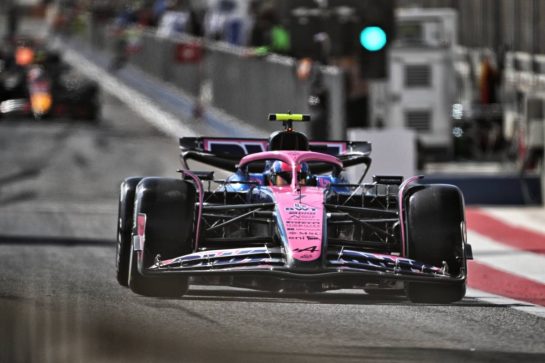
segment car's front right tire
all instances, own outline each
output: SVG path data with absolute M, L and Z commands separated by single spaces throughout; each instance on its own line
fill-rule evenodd
M 133 225 L 133 221 L 135 197 L 135 190 L 142 177 L 131 177 L 126 179 L 121 183 L 118 204 L 117 238 L 116 251 L 116 278 L 119 284 L 123 286 L 128 287 L 129 266 L 131 250 L 131 241 Z
M 154 178 L 144 178 L 138 185 L 136 189 L 134 217 L 145 216 L 144 234 L 145 238 L 143 250 L 139 251 L 132 248 L 129 272 L 129 286 L 133 292 L 145 296 L 168 297 L 180 297 L 188 290 L 188 278 L 184 276 L 144 276 L 139 271 L 137 263 L 139 258 L 143 260 L 143 269 L 149 268 L 154 262 L 157 255 L 162 259 L 178 257 L 192 252 L 194 211 L 195 207 L 196 193 L 195 186 L 187 181 L 176 179 L 152 177 Z M 134 222 L 133 237 L 138 235 L 138 224 Z

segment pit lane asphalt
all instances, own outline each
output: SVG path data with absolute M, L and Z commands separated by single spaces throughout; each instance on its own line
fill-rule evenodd
M 174 361 L 210 362 L 215 361 L 284 361 L 288 362 L 415 361 L 473 362 L 490 361 L 545 361 L 545 319 L 514 310 L 508 305 L 493 305 L 471 297 L 451 306 L 412 304 L 402 298 L 378 299 L 355 290 L 304 296 L 271 294 L 239 289 L 196 287 L 181 299 L 157 299 L 138 296 L 117 285 L 114 276 L 114 244 L 118 182 L 127 175 L 155 175 L 174 176 L 178 164 L 176 140 L 163 136 L 113 98 L 104 95 L 104 119 L 97 127 L 83 123 L 0 120 L 0 362 L 151 362 Z

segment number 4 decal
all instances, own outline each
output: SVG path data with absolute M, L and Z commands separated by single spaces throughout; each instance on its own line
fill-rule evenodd
M 311 252 L 313 253 L 318 251 L 318 247 L 316 246 L 312 246 L 303 249 L 297 248 L 292 251 L 297 252 Z

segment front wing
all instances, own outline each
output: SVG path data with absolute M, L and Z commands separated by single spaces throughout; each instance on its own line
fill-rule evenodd
M 365 282 L 374 282 L 398 280 L 437 283 L 459 283 L 465 281 L 466 277 L 465 271 L 456 276 L 450 275 L 446 269 L 421 263 L 411 259 L 395 256 L 345 249 L 328 251 L 327 255 L 323 256 L 321 267 L 310 271 L 293 270 L 285 267 L 285 258 L 283 249 L 279 247 L 270 248 L 266 247 L 243 248 L 207 251 L 194 253 L 166 260 L 158 260 L 149 268 L 143 267 L 143 255 L 138 237 L 134 237 L 135 250 L 139 251 L 138 266 L 139 272 L 145 276 L 170 275 L 204 276 L 211 275 L 262 275 L 268 275 L 282 279 L 332 281 L 345 278 L 355 278 Z

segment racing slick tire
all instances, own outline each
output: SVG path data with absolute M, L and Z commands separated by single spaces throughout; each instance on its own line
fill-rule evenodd
M 462 194 L 457 187 L 450 185 L 427 185 L 414 187 L 407 200 L 407 219 L 408 257 L 417 261 L 436 266 L 442 266 L 444 260 L 448 266 L 449 273 L 454 276 L 458 275 L 466 270 L 463 248 L 464 239 L 462 226 L 465 220 L 464 215 L 464 204 Z M 407 297 L 414 303 L 432 303 L 445 304 L 459 301 L 465 296 L 466 285 L 465 280 L 458 283 L 426 283 L 410 282 L 406 284 Z
M 116 246 L 116 277 L 119 284 L 128 288 L 129 263 L 131 251 L 131 242 L 133 225 L 134 203 L 136 187 L 143 177 L 131 177 L 124 180 L 121 184 L 118 205 L 117 243 Z
M 194 221 L 194 209 L 196 198 L 196 189 L 192 183 L 177 179 L 151 177 L 142 179 L 136 189 L 134 216 L 146 214 L 144 251 L 139 252 L 132 249 L 129 272 L 129 286 L 133 292 L 144 296 L 165 297 L 180 297 L 188 290 L 188 278 L 179 276 L 143 276 L 137 269 L 138 254 L 143 252 L 144 269 L 154 264 L 155 256 L 160 255 L 162 259 L 175 257 L 191 253 Z M 137 235 L 137 226 L 133 226 L 133 235 Z

